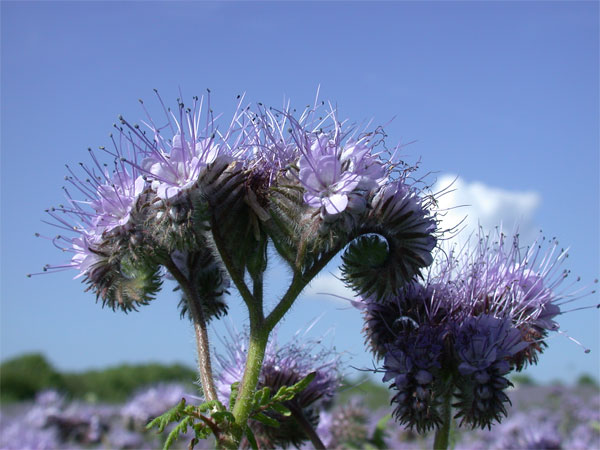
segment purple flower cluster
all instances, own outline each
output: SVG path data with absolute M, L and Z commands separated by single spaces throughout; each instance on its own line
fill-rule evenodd
M 506 377 L 513 370 L 520 370 L 528 363 L 535 363 L 544 347 L 547 334 L 559 328 L 554 319 L 561 312 L 560 305 L 577 298 L 578 293 L 561 292 L 557 289 L 568 274 L 558 268 L 566 253 L 556 251 L 557 242 L 551 242 L 549 250 L 538 244 L 524 250 L 519 247 L 517 237 L 510 244 L 502 233 L 494 240 L 489 236 L 481 237 L 475 249 L 457 256 L 450 252 L 440 259 L 421 280 L 406 284 L 397 295 L 388 297 L 370 296 L 354 303 L 364 312 L 366 340 L 376 357 L 383 358 L 384 381 L 393 381 L 392 388 L 397 392 L 391 401 L 397 406 L 394 413 L 399 422 L 421 432 L 441 426 L 441 403 L 449 396 L 455 399 L 456 417 L 464 424 L 474 427 L 489 427 L 507 414 L 508 397 L 504 391 L 511 384 Z
M 0 427 L 0 450 L 42 450 L 91 448 L 138 449 L 153 449 L 161 446 L 154 433 L 146 431 L 145 426 L 149 420 L 163 413 L 184 397 L 193 403 L 184 386 L 177 384 L 161 384 L 145 388 L 137 393 L 123 405 L 109 405 L 67 400 L 55 391 L 41 391 L 32 404 L 18 404 L 7 407 L 3 405 Z M 211 446 L 209 441 L 207 448 Z
M 397 160 L 398 147 L 387 151 L 382 128 L 361 130 L 338 119 L 337 110 L 320 105 L 308 108 L 298 116 L 288 105 L 283 112 L 261 106 L 242 106 L 243 96 L 228 123 L 213 114 L 209 98 L 194 98 L 188 106 L 180 98 L 172 111 L 156 94 L 165 119 L 156 121 L 141 102 L 147 118 L 139 125 L 120 117 L 111 148 L 101 147 L 99 152 L 90 151 L 91 165 L 81 164 L 80 174 L 68 167 L 66 203 L 47 211 L 62 234 L 50 239 L 62 250 L 72 254 L 69 264 L 44 266 L 44 271 L 74 268 L 104 304 L 127 311 L 150 302 L 159 290 L 165 266 L 190 274 L 188 265 L 199 259 L 206 263 L 215 285 L 205 300 L 208 317 L 224 312 L 222 305 L 211 308 L 212 293 L 225 291 L 229 279 L 213 242 L 219 241 L 219 253 L 229 249 L 234 260 L 244 264 L 253 250 L 237 244 L 265 233 L 288 263 L 307 271 L 324 252 L 329 259 L 355 239 L 358 244 L 350 248 L 344 265 L 349 278 L 355 279 L 361 272 L 367 281 L 355 280 L 355 285 L 376 285 L 378 290 L 396 292 L 400 285 L 432 262 L 431 253 L 436 243 L 436 223 L 429 211 L 431 206 L 408 176 L 415 168 Z M 383 246 L 391 258 L 371 260 L 365 268 L 363 253 L 373 246 Z M 174 262 L 182 254 L 190 256 L 182 268 Z M 379 241 L 361 238 L 379 234 Z M 111 163 L 103 163 L 101 155 L 109 158 Z M 376 277 L 383 270 L 386 277 Z M 201 281 L 189 279 L 195 285 Z
M 493 429 L 475 430 L 455 429 L 454 434 L 455 448 L 469 450 L 484 450 L 488 449 L 511 450 L 573 449 L 582 450 L 600 447 L 600 432 L 598 425 L 600 418 L 600 392 L 597 386 L 549 386 L 523 385 L 511 390 L 513 405 L 504 421 Z M 327 448 L 383 448 L 394 450 L 433 448 L 434 433 L 418 434 L 393 421 L 388 421 L 376 440 L 377 423 L 388 414 L 387 410 L 373 410 L 365 406 L 369 401 L 370 393 L 351 397 L 348 401 L 334 403 L 331 409 L 321 412 L 321 418 L 317 431 Z
M 283 346 L 279 346 L 275 335 L 268 344 L 259 378 L 257 389 L 268 386 L 272 393 L 276 393 L 280 387 L 293 385 L 312 372 L 316 372 L 316 376 L 310 384 L 293 399 L 285 404 L 288 408 L 299 410 L 314 427 L 319 423 L 319 409 L 329 403 L 340 383 L 340 374 L 338 370 L 339 356 L 330 350 L 324 349 L 316 351 L 319 347 L 318 343 L 311 340 L 293 340 Z M 246 359 L 248 334 L 231 335 L 232 341 L 226 342 L 227 355 L 217 355 L 219 366 L 216 382 L 219 398 L 223 403 L 228 404 L 232 384 L 242 379 Z M 251 419 L 249 423 L 260 446 L 267 448 L 278 446 L 285 448 L 291 445 L 298 446 L 308 438 L 293 416 L 287 417 L 273 411 L 266 412 L 280 423 L 280 428 L 269 427 Z

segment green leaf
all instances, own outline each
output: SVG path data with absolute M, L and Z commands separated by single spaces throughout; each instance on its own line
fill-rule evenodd
M 245 427 L 245 434 L 252 449 L 253 450 L 258 450 L 258 445 L 255 438 L 254 434 L 249 426 Z
M 282 404 L 280 403 L 272 403 L 274 404 L 270 405 L 272 409 L 284 416 L 287 417 L 291 415 L 292 414 L 290 410 Z
M 258 413 L 256 414 L 251 416 L 251 418 L 260 422 L 268 426 L 274 427 L 275 428 L 279 428 L 280 425 L 278 421 L 262 413 Z
M 219 411 L 223 411 L 227 409 L 224 406 L 221 402 L 217 400 L 213 400 L 213 401 L 206 402 L 196 407 L 196 409 L 200 411 L 201 412 L 205 412 L 211 410 L 215 408 Z
M 239 393 L 239 387 L 240 383 L 241 382 L 237 381 L 231 385 L 231 391 L 229 399 L 229 410 L 232 412 Z
M 168 450 L 170 447 L 179 436 L 180 433 L 185 434 L 189 425 L 193 422 L 193 418 L 191 416 L 187 416 L 170 432 L 167 438 L 163 447 L 163 450 Z
M 255 402 L 256 406 L 262 406 L 268 403 L 271 397 L 271 392 L 269 387 L 265 385 L 265 387 L 261 389 L 255 393 Z
M 174 422 L 178 422 L 181 418 L 186 405 L 185 398 L 182 398 L 180 402 L 174 407 L 163 414 L 157 417 L 150 422 L 146 425 L 146 429 L 150 429 L 155 426 L 159 427 L 157 432 L 162 433 L 164 429 L 169 423 Z
M 218 422 L 223 422 L 226 420 L 232 423 L 236 422 L 235 421 L 235 417 L 231 412 L 227 411 L 218 411 L 212 413 L 211 417 Z
M 316 372 L 311 372 L 301 380 L 293 385 L 291 388 L 293 390 L 294 394 L 297 394 L 304 390 L 308 385 L 312 382 L 316 375 Z
M 209 427 L 204 424 L 205 423 L 199 422 L 201 423 L 195 423 L 193 426 L 194 432 L 195 430 L 195 435 L 198 440 L 202 439 L 206 439 L 211 435 L 212 431 Z

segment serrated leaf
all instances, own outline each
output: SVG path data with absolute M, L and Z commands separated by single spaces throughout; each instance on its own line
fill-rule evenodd
M 240 383 L 241 382 L 237 381 L 232 384 L 231 385 L 231 390 L 229 400 L 229 410 L 232 412 L 235 405 L 236 400 L 239 393 L 239 385 Z
M 224 406 L 221 402 L 217 400 L 213 400 L 213 401 L 206 402 L 196 407 L 196 409 L 200 411 L 201 412 L 205 412 L 211 410 L 215 408 L 218 410 L 216 411 L 223 411 L 227 409 Z
M 195 435 L 198 440 L 202 439 L 206 439 L 211 435 L 212 431 L 210 428 L 203 423 L 195 423 L 193 426 L 195 433 Z
M 271 391 L 269 387 L 265 385 L 265 387 L 261 389 L 255 393 L 255 403 L 257 407 L 262 406 L 268 403 L 271 397 Z
M 292 397 L 293 399 L 293 393 L 288 386 L 281 386 L 273 398 L 274 402 L 275 401 L 281 402 L 291 400 Z
M 187 416 L 170 432 L 167 438 L 163 447 L 163 450 L 168 450 L 170 447 L 179 436 L 179 434 L 186 434 L 188 426 L 193 420 L 192 416 Z
M 146 429 L 150 429 L 155 426 L 159 427 L 157 432 L 162 433 L 165 427 L 172 422 L 176 422 L 180 420 L 183 412 L 185 408 L 186 404 L 185 398 L 182 398 L 180 402 L 174 407 L 169 410 L 163 414 L 157 417 L 150 422 L 146 425 Z
M 265 425 L 270 426 L 275 428 L 279 428 L 280 426 L 279 422 L 276 420 L 262 413 L 258 413 L 254 415 L 251 418 L 260 422 L 264 424 Z
M 301 380 L 294 384 L 295 385 L 290 386 L 291 391 L 296 395 L 302 391 L 312 382 L 316 375 L 316 372 L 311 372 Z

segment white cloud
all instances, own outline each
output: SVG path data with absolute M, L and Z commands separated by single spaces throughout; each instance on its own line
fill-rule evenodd
M 476 233 L 479 226 L 485 231 L 490 231 L 501 225 L 507 235 L 519 230 L 521 244 L 529 244 L 536 238 L 539 230 L 533 221 L 533 216 L 540 203 L 541 199 L 538 193 L 533 191 L 511 191 L 489 186 L 479 182 L 468 182 L 459 177 L 447 174 L 440 177 L 432 189 L 436 192 L 442 191 L 446 192 L 438 200 L 438 206 L 441 213 L 441 229 L 450 229 L 457 226 L 465 229 L 453 240 L 463 242 L 473 233 Z

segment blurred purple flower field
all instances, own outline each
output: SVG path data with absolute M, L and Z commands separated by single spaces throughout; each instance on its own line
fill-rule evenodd
M 162 448 L 164 438 L 151 431 L 145 431 L 145 425 L 150 419 L 166 410 L 183 397 L 191 404 L 198 400 L 183 385 L 174 383 L 163 383 L 140 390 L 122 404 L 91 403 L 79 400 L 71 401 L 54 391 L 41 391 L 34 401 L 2 405 L 0 419 L 0 449 L 78 449 L 82 448 L 139 449 Z M 513 405 L 506 419 L 492 430 L 458 431 L 454 437 L 455 449 L 585 449 L 600 448 L 600 389 L 592 384 L 567 387 L 559 385 L 522 385 L 508 392 Z M 431 448 L 433 435 L 421 437 L 400 427 L 392 420 L 386 421 L 386 417 L 392 410 L 386 405 L 376 410 L 366 407 L 368 392 L 334 404 L 329 410 L 322 412 L 317 431 L 328 448 L 365 448 L 420 449 Z M 180 437 L 174 448 L 186 448 L 192 435 L 187 439 Z M 211 440 L 198 443 L 197 448 L 213 448 Z

